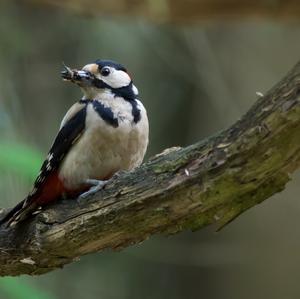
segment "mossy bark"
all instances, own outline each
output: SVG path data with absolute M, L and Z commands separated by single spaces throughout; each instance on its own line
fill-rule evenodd
M 172 148 L 154 157 L 133 172 L 123 174 L 107 185 L 105 189 L 86 201 L 80 203 L 75 200 L 64 200 L 48 208 L 25 223 L 14 228 L 0 229 L 0 275 L 40 274 L 48 272 L 76 260 L 82 255 L 106 249 L 119 249 L 142 241 L 154 234 L 171 234 L 186 230 L 195 230 L 215 222 L 221 227 L 231 221 L 241 213 L 284 189 L 290 178 L 290 174 L 300 166 L 300 63 L 288 75 L 269 92 L 258 100 L 245 116 L 228 129 L 203 141 L 185 148 Z

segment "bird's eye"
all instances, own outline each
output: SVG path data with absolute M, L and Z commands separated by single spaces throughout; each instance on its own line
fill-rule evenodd
M 103 67 L 101 70 L 101 75 L 104 76 L 108 76 L 110 73 L 110 69 L 107 67 Z

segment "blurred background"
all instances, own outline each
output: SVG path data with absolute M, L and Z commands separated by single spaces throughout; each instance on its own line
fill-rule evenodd
M 70 105 L 81 98 L 80 90 L 71 84 L 63 83 L 60 77 L 62 62 L 73 67 L 80 67 L 99 58 L 113 59 L 125 65 L 129 70 L 140 92 L 141 99 L 147 108 L 150 121 L 150 143 L 147 158 L 171 146 L 186 146 L 228 127 L 245 113 L 256 100 L 256 92 L 266 93 L 300 58 L 300 23 L 287 20 L 281 21 L 268 18 L 214 18 L 190 22 L 162 17 L 159 13 L 151 17 L 127 11 L 114 14 L 86 11 L 79 7 L 68 9 L 55 5 L 37 5 L 23 1 L 0 1 L 0 7 L 0 207 L 10 207 L 22 199 L 30 189 L 41 162 L 47 152 L 58 129 L 60 121 Z M 0 299 L 62 299 L 66 298 L 105 299 L 183 299 L 206 298 L 215 299 L 262 298 L 285 299 L 300 298 L 299 274 L 300 270 L 300 176 L 298 172 L 282 193 L 249 210 L 219 233 L 215 233 L 213 227 L 194 232 L 186 232 L 170 237 L 156 236 L 145 242 L 116 253 L 104 252 L 83 257 L 80 261 L 39 277 L 0 278 Z M 167 9 L 168 1 L 158 0 L 148 1 L 154 8 Z M 89 0 L 87 6 L 94 2 Z

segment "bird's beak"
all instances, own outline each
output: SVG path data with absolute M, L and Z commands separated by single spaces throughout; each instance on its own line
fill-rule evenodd
M 61 71 L 61 75 L 64 81 L 69 81 L 77 84 L 81 86 L 82 87 L 91 85 L 94 78 L 94 75 L 87 71 L 72 69 L 63 64 L 63 70 Z

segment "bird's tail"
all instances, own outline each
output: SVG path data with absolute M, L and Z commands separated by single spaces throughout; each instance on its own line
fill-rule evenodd
M 15 224 L 16 223 L 21 221 L 28 217 L 36 207 L 36 206 L 32 201 L 28 204 L 26 204 L 26 199 L 25 199 L 20 202 L 13 208 L 1 219 L 0 220 L 0 226 L 4 225 L 8 227 Z

